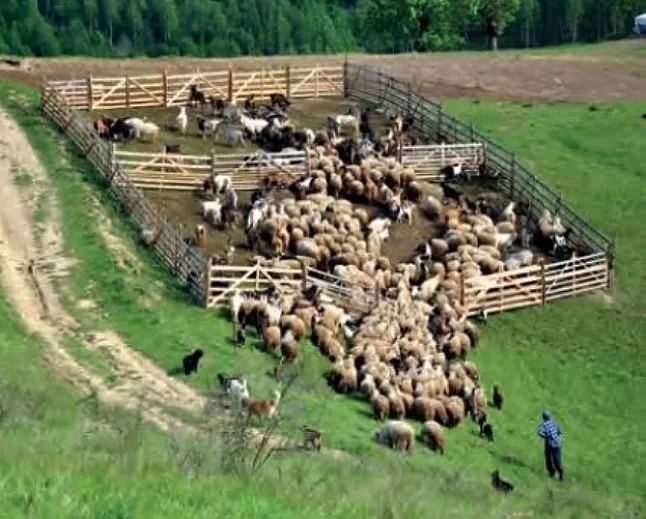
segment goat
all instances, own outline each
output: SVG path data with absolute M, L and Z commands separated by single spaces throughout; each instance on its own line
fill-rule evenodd
M 164 153 L 167 154 L 180 154 L 181 152 L 181 148 L 180 144 L 165 144 L 164 147 Z
M 229 382 L 227 389 L 227 393 L 235 400 L 238 405 L 244 406 L 248 402 L 250 397 L 248 389 L 247 380 L 244 378 L 240 379 L 234 379 Z
M 318 451 L 320 451 L 322 444 L 322 434 L 318 431 L 303 425 L 302 430 L 304 434 L 304 448 L 308 448 L 310 446 Z
M 238 144 L 243 146 L 247 144 L 246 143 L 244 135 L 242 131 L 234 128 L 229 127 L 225 131 L 223 137 L 224 141 L 228 143 L 229 145 L 234 146 Z
M 189 101 L 188 101 L 191 106 L 195 106 L 197 104 L 203 105 L 206 103 L 206 99 L 205 95 L 202 91 L 198 90 L 198 86 L 195 84 L 191 84 L 190 86 Z
M 203 139 L 208 135 L 215 136 L 222 121 L 219 119 L 207 119 L 197 114 L 197 125 Z
M 249 132 L 253 139 L 255 139 L 269 123 L 266 119 L 255 119 L 242 114 L 240 117 L 240 122 L 247 131 Z
M 196 247 L 200 248 L 204 248 L 206 245 L 206 238 L 207 234 L 206 227 L 202 224 L 197 224 L 195 230 L 195 243 Z
M 95 130 L 100 137 L 110 137 L 110 129 L 116 120 L 103 116 L 98 119 L 94 121 L 93 126 Z
M 184 371 L 185 375 L 189 375 L 198 369 L 199 360 L 203 357 L 203 352 L 201 349 L 197 349 L 190 354 L 185 356 L 182 361 Z
M 280 106 L 281 110 L 286 111 L 291 104 L 289 100 L 284 94 L 280 93 L 273 93 L 269 95 L 271 106 Z

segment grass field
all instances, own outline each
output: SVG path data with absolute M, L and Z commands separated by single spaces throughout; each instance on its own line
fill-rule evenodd
M 645 214 L 638 197 L 645 192 L 639 143 L 646 123 L 638 116 L 646 110 L 646 103 L 602 105 L 600 112 L 589 112 L 586 105 L 537 104 L 529 108 L 511 103 L 452 101 L 446 103 L 452 113 L 470 120 L 517 154 L 596 226 L 617 238 L 617 284 L 611 295 L 597 294 L 493 318 L 486 328 L 481 346 L 471 355 L 481 368 L 486 386 L 499 382 L 506 391 L 506 408 L 501 414 L 491 413 L 498 440 L 490 446 L 479 441 L 470 422 L 448 433 L 448 452 L 443 458 L 420 449 L 408 460 L 373 445 L 369 437 L 378 424 L 366 415 L 366 404 L 333 394 L 320 378 L 327 365 L 307 346 L 302 375 L 285 404 L 281 432 L 290 435 L 304 422 L 324 430 L 327 444 L 352 452 L 363 464 L 287 454 L 276 456 L 256 478 L 224 477 L 222 463 L 203 444 L 183 449 L 199 449 L 203 464 L 182 462 L 164 436 L 113 410 L 74 405 L 76 396 L 50 376 L 41 362 L 20 363 L 41 355 L 42 347 L 11 318 L 6 318 L 2 333 L 2 403 L 9 408 L 0 439 L 3 466 L 15 467 L 4 477 L 0 505 L 17 518 L 31 509 L 33 517 L 210 517 L 226 513 L 233 517 L 268 516 L 298 517 L 307 516 L 407 517 L 433 511 L 437 516 L 492 517 L 514 513 L 548 517 L 629 517 L 646 511 L 643 493 L 646 477 L 640 467 L 646 452 L 640 433 L 646 423 L 644 365 L 639 348 L 646 335 L 641 258 L 645 237 L 639 228 Z M 216 371 L 240 370 L 249 373 L 254 393 L 269 393 L 274 384 L 265 373 L 273 365 L 268 356 L 250 348 L 235 353 L 229 342 L 229 322 L 191 306 L 175 282 L 162 271 L 149 253 L 136 249 L 130 227 L 88 166 L 35 113 L 35 93 L 11 83 L 0 84 L 0 101 L 22 125 L 47 168 L 52 186 L 61 206 L 67 253 L 79 260 L 61 286 L 72 298 L 93 300 L 94 308 L 73 310 L 84 326 L 112 329 L 166 370 L 175 366 L 185 352 L 200 345 L 207 353 L 199 375 L 188 383 L 211 392 Z M 542 408 L 549 408 L 563 425 L 566 483 L 547 481 L 535 431 Z M 94 225 L 86 225 L 89 205 L 96 198 L 112 222 L 111 229 L 137 256 L 128 260 L 111 248 Z M 497 467 L 518 486 L 517 495 L 503 498 L 490 492 L 487 474 Z M 86 361 L 100 371 L 106 367 L 100 352 Z M 130 432 L 125 441 L 112 429 L 113 422 Z M 3 315 L 13 315 L 3 300 Z

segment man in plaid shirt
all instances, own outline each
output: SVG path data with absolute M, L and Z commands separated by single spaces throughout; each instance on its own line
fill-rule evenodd
M 561 431 L 559 425 L 551 417 L 549 411 L 543 411 L 542 414 L 543 421 L 538 430 L 538 436 L 544 439 L 545 457 L 546 468 L 551 478 L 557 472 L 560 480 L 563 480 L 563 471 L 561 457 Z

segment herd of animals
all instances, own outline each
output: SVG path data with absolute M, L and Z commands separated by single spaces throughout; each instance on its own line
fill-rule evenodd
M 297 129 L 288 114 L 291 101 L 282 93 L 271 93 L 267 104 L 255 102 L 253 94 L 244 100 L 244 107 L 238 106 L 236 102 L 207 96 L 192 84 L 186 106 L 180 106 L 174 120 L 161 126 L 145 117 L 127 116 L 119 118 L 100 117 L 92 123 L 99 136 L 112 140 L 125 141 L 135 139 L 145 142 L 156 142 L 160 137 L 161 129 L 187 136 L 189 129 L 189 115 L 186 108 L 193 108 L 194 128 L 203 139 L 208 137 L 233 146 L 244 145 L 251 142 L 270 152 L 276 153 L 303 150 L 308 146 L 330 144 L 337 147 L 343 143 L 348 163 L 358 164 L 361 157 L 371 153 L 386 156 L 395 154 L 397 144 L 415 144 L 418 140 L 410 132 L 413 122 L 412 118 L 385 111 L 380 114 L 391 127 L 382 135 L 375 131 L 371 119 L 374 111 L 353 106 L 349 108 L 346 113 L 330 115 L 319 132 L 309 128 Z M 181 154 L 181 145 L 176 143 L 164 143 L 166 153 Z M 344 133 L 351 137 L 347 139 L 342 138 Z
M 230 315 L 237 328 L 237 343 L 244 345 L 249 327 L 256 330 L 264 350 L 277 358 L 274 372 L 279 379 L 284 365 L 299 362 L 302 340 L 307 338 L 333 363 L 328 380 L 337 392 L 363 395 L 377 419 L 385 422 L 373 438 L 395 449 L 411 452 L 415 444 L 415 430 L 406 420 L 421 421 L 420 436 L 424 444 L 441 453 L 446 450 L 445 428 L 458 426 L 470 415 L 484 437 L 493 442 L 495 433 L 486 411 L 488 404 L 500 409 L 504 403 L 500 386 L 492 386 L 492 403 L 487 402 L 486 382 L 475 363 L 464 358 L 480 339 L 480 327 L 469 315 L 461 289 L 464 279 L 488 289 L 487 275 L 513 270 L 535 263 L 540 257 L 569 258 L 578 253 L 570 238 L 572 230 L 563 226 L 558 215 L 545 211 L 537 222 L 530 217 L 527 205 L 484 194 L 473 197 L 449 182 L 434 185 L 416 180 L 414 169 L 401 165 L 389 152 L 388 143 L 409 138 L 410 121 L 397 114 L 390 115 L 387 135 L 376 137 L 370 126 L 371 112 L 354 108 L 340 116 L 331 116 L 324 130 L 296 132 L 288 123 L 289 100 L 281 95 L 272 96 L 270 105 L 259 105 L 248 99 L 244 110 L 220 100 L 210 99 L 194 88 L 190 102 L 205 104 L 243 125 L 242 138 L 304 150 L 309 161 L 308 175 L 296 177 L 286 174 L 269 175 L 251 197 L 251 207 L 241 208 L 230 175 L 217 174 L 204 179 L 201 214 L 206 223 L 197 225 L 192 239 L 197 247 L 205 247 L 208 227 L 243 226 L 255 262 L 274 267 L 299 268 L 304 264 L 335 275 L 358 302 L 371 293 L 379 296 L 368 312 L 355 312 L 313 285 L 298 294 L 273 289 L 265 293 L 234 293 L 229 300 Z M 408 261 L 394 263 L 382 252 L 394 221 L 412 224 L 416 218 L 432 219 L 437 233 L 423 240 Z M 220 375 L 220 384 L 248 413 L 272 419 L 277 417 L 282 392 L 276 391 L 271 399 L 252 399 L 246 378 Z M 466 174 L 458 162 L 445 170 L 447 180 L 459 180 Z M 306 427 L 306 440 L 320 449 L 321 433 Z M 230 240 L 222 261 L 233 263 L 237 249 Z M 508 491 L 513 487 L 496 473 L 491 476 L 496 487 Z M 353 202 L 380 207 L 377 217 Z M 339 131 L 345 126 L 352 127 L 353 137 L 343 139 Z M 203 136 L 209 120 L 197 118 Z M 182 106 L 179 116 L 185 121 L 186 113 Z M 477 319 L 487 321 L 483 309 Z

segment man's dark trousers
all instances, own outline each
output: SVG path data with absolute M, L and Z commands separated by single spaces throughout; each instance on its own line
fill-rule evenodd
M 545 459 L 546 467 L 550 477 L 553 477 L 555 473 L 558 473 L 559 479 L 563 480 L 563 471 L 561 457 L 561 451 L 560 447 L 551 447 L 548 441 L 545 441 Z

